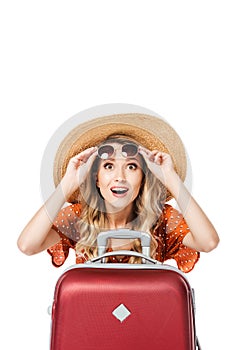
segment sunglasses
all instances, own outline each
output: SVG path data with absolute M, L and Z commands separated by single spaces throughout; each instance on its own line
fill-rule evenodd
M 138 146 L 134 144 L 128 143 L 129 144 L 124 144 L 121 149 L 121 154 L 126 158 L 133 157 L 137 155 L 138 153 Z M 98 156 L 102 159 L 109 159 L 115 152 L 115 150 L 113 146 L 111 145 L 103 145 L 98 148 Z

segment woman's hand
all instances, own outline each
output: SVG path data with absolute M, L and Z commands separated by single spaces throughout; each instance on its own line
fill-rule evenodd
M 167 182 L 170 175 L 175 173 L 175 171 L 173 163 L 171 157 L 168 153 L 166 153 L 156 150 L 151 151 L 143 147 L 139 146 L 139 152 L 143 157 L 150 171 L 167 187 Z
M 66 198 L 72 195 L 82 184 L 85 180 L 90 170 L 94 160 L 97 154 L 97 147 L 92 147 L 83 151 L 70 159 L 67 167 L 66 172 L 62 180 L 61 179 L 61 184 L 64 194 Z
M 142 147 L 139 147 L 139 152 L 144 158 L 148 167 L 151 171 L 165 186 L 174 197 L 188 225 L 190 230 L 184 238 L 183 240 L 183 244 L 198 251 L 208 252 L 215 248 L 220 240 L 214 227 L 200 207 L 186 188 L 184 184 L 175 171 L 173 163 L 170 155 L 156 150 L 150 151 Z
M 90 169 L 97 154 L 97 147 L 91 147 L 71 158 L 68 164 L 66 172 L 60 183 L 50 197 L 29 222 L 23 230 L 17 242 L 19 249 L 26 254 L 31 255 L 47 249 L 61 240 L 60 235 L 51 227 L 59 211 L 66 201 L 78 188 L 84 181 Z

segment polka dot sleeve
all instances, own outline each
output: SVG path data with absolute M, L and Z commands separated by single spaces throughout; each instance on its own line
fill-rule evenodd
M 48 249 L 47 252 L 51 255 L 52 263 L 55 267 L 59 267 L 63 265 L 68 256 L 70 248 L 75 248 L 76 243 L 79 239 L 79 235 L 76 229 L 76 223 L 78 220 L 80 213 L 80 206 L 77 204 L 71 205 L 64 208 L 60 211 L 53 224 L 52 227 L 60 236 L 60 241 L 56 244 Z
M 183 244 L 183 238 L 191 231 L 181 213 L 171 206 L 167 204 L 164 208 L 163 213 L 163 218 L 162 231 L 159 235 L 159 240 L 161 240 L 163 247 L 161 250 L 163 253 L 160 260 L 163 261 L 170 259 L 175 259 L 179 269 L 186 273 L 192 270 L 199 259 L 200 253 L 188 247 Z

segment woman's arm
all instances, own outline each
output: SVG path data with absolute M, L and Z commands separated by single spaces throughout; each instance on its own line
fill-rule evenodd
M 59 211 L 65 202 L 65 199 L 62 188 L 60 184 L 51 196 L 47 201 L 38 211 L 29 222 L 23 230 L 18 239 L 17 244 L 19 249 L 24 253 L 28 255 L 32 255 L 40 252 L 55 244 L 60 240 L 60 236 L 56 231 L 51 228 L 54 220 L 56 217 Z
M 206 215 L 198 204 L 189 192 L 182 181 L 176 173 L 177 172 L 172 172 L 167 178 L 167 187 L 177 202 L 180 209 L 189 227 L 190 231 L 183 239 L 183 244 L 198 251 L 209 252 L 215 248 L 219 242 L 219 238 L 217 233 L 214 227 Z
M 85 179 L 96 155 L 96 148 L 92 147 L 82 152 L 74 157 L 70 160 L 65 174 L 59 185 L 51 196 L 32 218 L 23 230 L 18 239 L 17 243 L 20 250 L 27 255 L 32 255 L 44 250 L 57 243 L 60 239 L 59 235 L 52 227 L 54 221 L 58 213 L 64 204 L 79 187 Z
M 206 215 L 189 192 L 180 178 L 175 171 L 170 155 L 156 150 L 152 152 L 143 148 L 139 148 L 139 151 L 143 156 L 149 168 L 156 177 L 161 181 L 176 200 L 183 216 L 188 224 L 190 231 L 183 239 L 183 244 L 198 251 L 208 252 L 214 249 L 219 244 L 219 237 L 214 227 Z

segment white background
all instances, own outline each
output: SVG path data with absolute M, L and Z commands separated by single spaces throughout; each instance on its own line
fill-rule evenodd
M 234 61 L 233 38 L 234 26 L 232 1 L 182 0 L 146 1 L 109 1 L 59 1 L 25 1 L 3 0 L 0 5 L 1 65 L 0 91 L 1 139 L 1 286 L 0 293 L 1 341 L 5 349 L 43 350 L 49 348 L 50 319 L 47 313 L 47 306 L 51 303 L 55 282 L 65 268 L 74 262 L 74 254 L 70 256 L 65 266 L 59 269 L 52 267 L 47 252 L 28 258 L 17 249 L 16 242 L 21 230 L 43 202 L 40 191 L 40 168 L 44 150 L 51 136 L 60 125 L 77 113 L 93 106 L 110 103 L 126 103 L 143 106 L 154 111 L 166 119 L 178 132 L 183 140 L 191 160 L 193 180 L 192 193 L 214 224 L 221 238 L 220 247 L 208 254 L 202 254 L 200 262 L 188 276 L 197 296 L 197 331 L 204 350 L 231 349 L 233 326 L 230 318 L 233 313 L 233 208 L 233 128 L 231 124 L 234 112 L 233 101 Z

